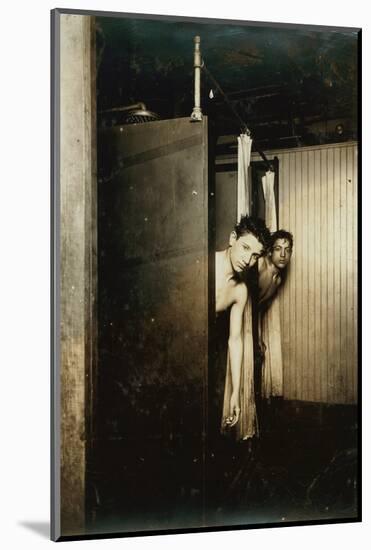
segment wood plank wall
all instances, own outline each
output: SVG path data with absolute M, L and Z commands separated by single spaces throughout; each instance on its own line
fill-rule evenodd
M 90 381 L 95 369 L 96 351 L 96 249 L 97 245 L 96 212 L 96 169 L 95 118 L 95 49 L 94 44 L 95 26 L 93 17 L 54 12 L 54 23 L 60 42 L 60 53 L 57 65 L 60 69 L 60 105 L 54 97 L 55 117 L 54 129 L 55 148 L 59 147 L 59 154 L 54 161 L 54 196 L 60 198 L 60 206 L 56 201 L 53 228 L 55 241 L 54 258 L 57 281 L 55 290 L 57 299 L 55 324 L 56 336 L 56 355 L 61 368 L 54 373 L 55 412 L 53 418 L 53 472 L 53 514 L 52 537 L 55 541 L 62 535 L 78 535 L 86 533 L 85 522 L 85 498 L 86 454 L 89 442 L 91 416 Z
M 356 403 L 357 397 L 357 143 L 348 143 L 269 152 L 268 158 L 278 157 L 280 166 L 279 183 L 279 226 L 292 232 L 294 236 L 294 250 L 288 279 L 280 295 L 282 340 L 284 364 L 284 397 L 287 399 L 340 404 Z M 253 155 L 252 160 L 260 160 Z

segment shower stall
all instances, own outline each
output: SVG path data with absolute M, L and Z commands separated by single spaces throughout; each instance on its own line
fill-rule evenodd
M 61 68 L 91 111 L 75 108 L 61 102 L 67 139 L 61 154 L 65 173 L 75 175 L 62 181 L 62 288 L 66 319 L 62 335 L 62 401 L 64 449 L 62 459 L 62 531 L 68 534 L 175 530 L 278 521 L 277 509 L 270 508 L 272 487 L 276 504 L 288 497 L 283 488 L 293 481 L 279 469 L 263 469 L 262 463 L 251 461 L 251 447 L 215 433 L 214 427 L 218 420 L 213 405 L 216 387 L 224 382 L 225 369 L 215 320 L 214 251 L 226 247 L 237 216 L 237 175 L 236 154 L 220 155 L 212 118 L 202 114 L 197 100 L 192 116 L 160 120 L 147 100 L 96 113 L 106 121 L 95 136 L 95 75 L 93 69 L 89 90 L 80 66 L 69 61 L 72 49 L 66 48 Z M 251 213 L 264 218 L 264 198 L 260 183 L 268 162 L 275 169 L 275 197 L 280 226 L 294 233 L 294 252 L 288 277 L 280 297 L 284 363 L 283 398 L 289 407 L 289 427 L 282 435 L 277 414 L 274 447 L 262 447 L 264 460 L 278 453 L 284 437 L 290 452 L 283 460 L 291 461 L 301 449 L 291 447 L 291 427 L 305 404 L 314 408 L 322 430 L 334 407 L 357 404 L 357 231 L 356 208 L 357 184 L 357 142 L 267 152 L 264 159 L 257 151 L 251 158 Z M 87 55 L 94 31 L 93 19 L 82 24 L 65 16 L 76 58 L 84 54 L 86 74 L 95 66 L 94 47 Z M 198 74 L 201 68 L 197 55 L 194 64 Z M 302 502 L 308 502 L 294 483 Z M 84 303 L 83 316 L 75 308 Z M 349 446 L 354 445 L 353 423 Z M 322 449 L 331 440 L 324 435 Z M 259 375 L 254 382 L 259 394 Z M 298 507 L 290 500 L 290 511 Z

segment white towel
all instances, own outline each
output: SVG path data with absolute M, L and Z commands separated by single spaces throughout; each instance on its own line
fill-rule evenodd
M 263 369 L 262 388 L 262 395 L 267 398 L 271 396 L 283 396 L 283 368 L 281 339 L 279 294 L 273 301 L 263 318 L 262 335 L 262 339 L 266 346 Z M 262 178 L 262 183 L 265 200 L 265 215 L 267 227 L 274 233 L 277 229 L 277 218 L 276 205 L 274 191 L 274 172 L 269 171 Z
M 262 183 L 265 200 L 265 221 L 266 225 L 270 230 L 271 232 L 275 232 L 277 229 L 277 216 L 275 199 L 274 192 L 274 187 L 275 173 L 269 170 L 262 178 Z
M 237 197 L 237 222 L 239 222 L 241 215 L 245 215 L 249 213 L 250 195 L 249 174 L 249 170 L 251 154 L 252 139 L 246 134 L 241 134 L 238 138 L 238 174 Z
M 256 411 L 254 387 L 254 362 L 253 347 L 252 324 L 252 310 L 251 297 L 248 296 L 244 312 L 243 323 L 243 350 L 242 367 L 240 387 L 240 417 L 235 430 L 236 438 L 245 440 L 250 438 L 258 433 L 258 423 Z M 237 221 L 239 222 L 241 215 L 249 215 L 250 195 L 249 170 L 250 162 L 252 139 L 245 134 L 238 136 L 238 178 L 237 201 Z M 222 420 L 221 429 L 224 433 L 229 429 L 225 427 L 225 418 L 229 416 L 229 407 L 232 388 L 231 371 L 229 353 L 228 353 L 226 369 L 226 374 Z
M 258 434 L 258 421 L 256 412 L 254 382 L 254 359 L 253 348 L 252 325 L 252 316 L 251 299 L 249 296 L 244 310 L 243 327 L 243 350 L 242 367 L 240 387 L 240 417 L 235 429 L 236 439 L 241 440 L 246 440 Z M 232 390 L 232 382 L 229 352 L 227 358 L 226 378 L 223 407 L 221 431 L 227 433 L 229 429 L 224 422 L 230 415 L 230 401 Z

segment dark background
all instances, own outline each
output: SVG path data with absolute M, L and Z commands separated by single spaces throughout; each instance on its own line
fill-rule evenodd
M 206 66 L 229 98 L 234 108 L 252 131 L 255 143 L 261 150 L 333 142 L 357 138 L 357 31 L 317 31 L 295 28 L 279 28 L 169 21 L 99 17 L 97 23 L 98 78 L 98 110 L 127 105 L 142 101 L 163 119 L 189 116 L 193 106 L 193 40 L 195 35 L 201 36 L 201 53 Z M 239 123 L 203 71 L 202 73 L 202 110 L 215 120 L 218 135 L 239 134 Z M 343 132 L 340 136 L 335 130 L 338 123 L 343 123 Z M 209 99 L 209 89 L 213 87 L 214 99 Z

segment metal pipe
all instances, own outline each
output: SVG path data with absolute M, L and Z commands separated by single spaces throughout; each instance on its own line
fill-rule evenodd
M 200 40 L 200 36 L 194 36 L 194 68 L 195 72 L 194 87 L 194 107 L 191 116 L 191 122 L 197 122 L 202 120 L 201 99 L 201 61 Z

